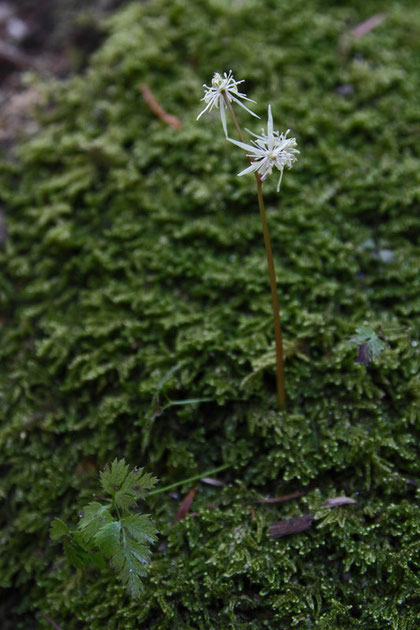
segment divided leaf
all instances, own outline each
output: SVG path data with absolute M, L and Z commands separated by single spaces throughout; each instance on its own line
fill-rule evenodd
M 83 536 L 80 532 L 72 532 L 64 521 L 57 518 L 52 521 L 50 532 L 50 538 L 55 541 L 63 540 L 64 552 L 69 563 L 80 569 L 84 568 L 90 563 L 100 568 L 104 568 L 104 561 L 100 554 L 96 554 L 92 553 L 85 548 Z
M 79 522 L 78 527 L 83 534 L 86 541 L 90 542 L 98 531 L 113 520 L 110 512 L 111 508 L 110 504 L 104 506 L 97 502 L 92 502 L 85 507 L 81 515 L 81 519 Z
M 128 537 L 138 543 L 153 543 L 157 540 L 156 529 L 153 523 L 149 517 L 149 515 L 143 514 L 141 515 L 137 514 L 133 514 L 122 519 L 122 523 Z
M 121 526 L 121 521 L 112 521 L 105 525 L 97 531 L 93 538 L 95 544 L 102 552 L 106 558 L 111 558 L 119 553 L 120 548 Z
M 104 558 L 100 552 L 89 550 L 85 547 L 85 541 L 81 532 L 75 531 L 72 536 L 71 540 L 66 540 L 64 544 L 64 548 L 66 556 L 69 562 L 74 566 L 82 569 L 91 564 L 95 567 L 103 569 L 106 566 Z
M 153 489 L 157 482 L 157 478 L 149 473 L 144 473 L 142 468 L 130 470 L 124 459 L 120 460 L 115 459 L 112 463 L 110 468 L 107 466 L 100 476 L 103 489 L 111 495 L 116 506 L 122 510 L 126 511 L 135 506 L 138 500 L 144 497 L 147 492 Z
M 108 559 L 133 598 L 137 598 L 141 591 L 141 578 L 146 575 L 146 566 L 149 562 L 151 553 L 149 546 L 156 541 L 156 530 L 148 515 L 140 515 L 131 511 L 139 499 L 155 486 L 157 479 L 142 469 L 129 469 L 124 460 L 116 460 L 100 474 L 103 488 L 113 499 L 104 505 L 97 501 L 89 503 L 79 515 L 80 519 L 76 531 L 71 531 L 65 522 L 55 518 L 51 526 L 51 538 L 56 541 L 62 540 L 67 560 L 77 568 L 85 568 L 89 563 L 99 568 L 104 568 Z
M 94 536 L 95 545 L 100 549 L 104 556 L 110 560 L 111 564 L 118 574 L 123 584 L 127 586 L 128 590 L 133 598 L 137 598 L 141 591 L 141 578 L 146 575 L 145 565 L 149 564 L 151 552 L 147 544 L 156 541 L 155 528 L 147 515 L 138 515 L 134 514 L 120 520 L 109 523 L 100 529 Z
M 61 539 L 66 536 L 72 536 L 69 528 L 65 522 L 58 518 L 54 518 L 52 522 L 50 528 L 50 536 L 52 540 L 57 541 Z
M 389 344 L 384 340 L 379 337 L 372 327 L 364 325 L 356 329 L 356 335 L 349 340 L 350 342 L 358 344 L 357 358 L 355 359 L 355 363 L 363 363 L 367 365 L 371 363 L 373 358 L 377 358 Z

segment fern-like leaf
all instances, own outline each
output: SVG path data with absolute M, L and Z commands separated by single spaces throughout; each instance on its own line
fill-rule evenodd
M 51 528 L 51 538 L 57 541 L 62 539 L 67 559 L 78 568 L 83 568 L 90 563 L 97 567 L 104 567 L 107 559 L 133 598 L 137 598 L 141 591 L 141 578 L 146 575 L 146 567 L 151 557 L 150 545 L 156 541 L 156 530 L 148 515 L 134 514 L 132 509 L 140 498 L 144 497 L 147 491 L 155 486 L 157 479 L 142 469 L 129 469 L 124 460 L 116 460 L 101 473 L 101 481 L 104 491 L 111 496 L 111 500 L 104 505 L 96 501 L 89 503 L 79 515 L 80 519 L 76 531 L 71 531 L 63 520 L 54 519 Z
M 103 557 L 100 554 L 89 551 L 86 547 L 83 535 L 79 532 L 71 531 L 65 522 L 57 518 L 52 521 L 50 531 L 50 536 L 53 541 L 62 541 L 66 558 L 70 564 L 77 568 L 82 569 L 91 564 L 102 569 L 105 565 Z
M 71 532 L 69 528 L 65 522 L 58 518 L 54 518 L 52 522 L 50 528 L 50 536 L 52 540 L 57 541 L 67 536 L 71 536 Z
M 80 531 L 83 532 L 84 538 L 86 542 L 90 542 L 98 531 L 113 520 L 111 513 L 111 505 L 109 504 L 104 506 L 98 502 L 92 502 L 86 506 L 80 516 L 80 520 L 78 526 Z
M 126 511 L 135 506 L 139 499 L 144 498 L 147 492 L 153 489 L 158 479 L 149 473 L 144 473 L 143 468 L 130 470 L 124 459 L 120 460 L 115 459 L 112 463 L 110 468 L 106 467 L 100 476 L 103 490 L 112 496 L 114 504 L 121 510 Z
M 129 538 L 139 543 L 154 543 L 156 540 L 156 530 L 148 515 L 144 514 L 132 514 L 122 519 L 123 526 Z
M 141 577 L 146 576 L 146 566 L 150 560 L 150 551 L 148 544 L 156 541 L 155 528 L 147 515 L 132 514 L 120 520 L 108 523 L 97 532 L 94 537 L 95 545 L 100 549 L 104 556 L 108 559 L 133 598 L 137 598 L 141 591 Z

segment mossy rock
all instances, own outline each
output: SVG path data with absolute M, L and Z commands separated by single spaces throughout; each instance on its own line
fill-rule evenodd
M 1 199 L 6 206 L 9 238 L 0 255 L 2 462 L 1 554 L 2 616 L 12 629 L 50 628 L 47 616 L 65 630 L 194 628 L 416 630 L 420 613 L 418 569 L 419 391 L 419 133 L 418 121 L 420 12 L 416 2 L 390 2 L 381 24 L 361 38 L 350 37 L 350 30 L 379 9 L 374 0 L 324 3 L 314 0 L 206 1 L 158 0 L 130 4 L 108 23 L 108 39 L 94 57 L 85 76 L 48 86 L 48 106 L 41 111 L 42 132 L 22 145 L 15 161 L 1 165 Z M 140 600 L 131 602 L 111 571 L 75 573 L 49 538 L 49 524 L 55 516 L 74 523 L 80 509 L 98 489 L 98 470 L 116 457 L 146 468 L 168 484 L 228 462 L 224 488 L 201 486 L 192 506 L 196 513 L 173 525 L 180 498 L 162 494 L 149 499 L 147 506 L 161 533 Z M 264 191 L 277 272 L 286 355 L 287 414 L 276 407 L 274 348 L 268 278 L 253 178 L 235 176 L 246 164 L 244 154 L 225 141 L 217 112 L 196 122 L 203 83 L 230 67 L 256 102 L 255 111 L 265 120 L 268 102 L 272 104 L 275 125 L 296 135 L 302 155 L 276 194 L 276 181 L 266 181 Z M 354 363 L 356 348 L 347 341 L 361 323 L 383 328 L 391 346 L 369 367 Z M 271 522 L 314 513 L 314 525 L 307 531 L 274 540 L 267 533 Z M 179 118 L 183 128 L 173 129 L 154 116 L 140 94 L 139 83 L 146 83 L 166 110 Z M 254 503 L 256 498 L 298 492 L 305 495 L 275 505 Z M 325 510 L 325 499 L 345 495 L 357 503 Z M 168 407 L 156 414 L 157 391 L 160 404 L 202 398 L 210 400 Z M 258 132 L 261 126 L 240 110 L 240 122 Z

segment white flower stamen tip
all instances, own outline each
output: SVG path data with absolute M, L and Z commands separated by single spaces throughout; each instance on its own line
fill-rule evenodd
M 280 172 L 280 176 L 277 188 L 279 192 L 283 175 L 283 171 L 286 166 L 290 169 L 297 159 L 297 154 L 301 153 L 297 149 L 297 140 L 293 137 L 288 138 L 289 128 L 284 134 L 273 130 L 273 120 L 271 108 L 269 104 L 268 111 L 267 133 L 266 135 L 263 127 L 261 136 L 250 132 L 257 139 L 251 140 L 252 144 L 248 144 L 228 138 L 229 141 L 235 144 L 247 152 L 247 156 L 251 159 L 251 165 L 239 173 L 238 177 L 251 172 L 256 172 L 263 182 L 271 173 L 275 166 Z
M 248 98 L 244 93 L 240 93 L 237 86 L 244 80 L 236 81 L 233 76 L 231 69 L 228 74 L 224 72 L 223 76 L 217 72 L 213 75 L 210 87 L 203 83 L 205 90 L 204 97 L 200 100 L 205 101 L 206 105 L 197 117 L 197 121 L 206 111 L 211 111 L 214 107 L 220 110 L 221 120 L 226 137 L 227 137 L 226 112 L 227 106 L 225 98 L 231 103 L 233 101 L 239 105 L 252 115 L 259 118 L 256 114 L 249 109 L 240 99 L 255 103 L 253 100 Z

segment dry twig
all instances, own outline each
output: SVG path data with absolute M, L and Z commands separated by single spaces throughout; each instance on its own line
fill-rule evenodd
M 142 93 L 143 97 L 153 113 L 159 118 L 167 124 L 177 129 L 181 129 L 181 124 L 179 120 L 174 116 L 167 113 L 159 104 L 150 89 L 146 84 L 143 83 L 139 86 Z

